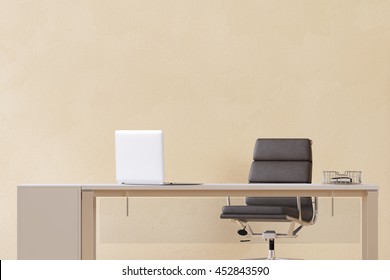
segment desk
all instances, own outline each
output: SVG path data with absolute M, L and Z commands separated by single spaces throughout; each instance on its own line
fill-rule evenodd
M 361 229 L 362 259 L 378 259 L 378 186 L 365 184 L 355 185 L 307 184 L 213 184 L 191 185 L 112 185 L 93 184 L 89 185 L 24 185 L 18 186 L 18 259 L 96 259 L 96 197 L 218 197 L 273 196 L 305 196 L 328 197 L 360 197 L 362 201 Z M 219 219 L 218 214 L 215 219 Z

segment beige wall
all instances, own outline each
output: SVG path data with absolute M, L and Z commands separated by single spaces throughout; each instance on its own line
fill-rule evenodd
M 245 182 L 255 137 L 308 137 L 313 140 L 314 158 L 314 182 L 322 182 L 322 170 L 363 170 L 363 181 L 380 184 L 379 209 L 379 257 L 390 260 L 390 217 L 387 204 L 389 200 L 390 134 L 390 1 L 229 1 L 223 0 L 117 1 L 24 1 L 0 0 L 0 25 L 0 259 L 16 259 L 16 184 L 28 183 L 110 183 L 115 181 L 114 129 L 164 129 L 167 180 L 213 182 Z M 238 244 L 233 242 L 167 243 L 148 243 L 147 235 L 142 243 L 135 244 L 126 239 L 110 239 L 117 229 L 101 226 L 99 233 L 99 258 L 134 258 L 136 250 L 142 258 L 238 258 L 256 254 L 259 245 Z M 320 218 L 322 230 L 308 228 L 302 235 L 318 232 L 318 239 L 301 239 L 299 244 L 291 243 L 280 245 L 282 254 L 307 258 L 359 258 L 359 237 L 348 241 L 349 227 L 344 227 L 340 246 L 324 243 L 336 228 L 331 222 L 328 201 L 323 201 Z M 338 224 L 360 217 L 354 202 L 338 200 L 336 205 Z M 118 206 L 108 207 L 112 201 L 100 200 L 103 226 L 104 217 L 118 211 Z M 193 222 L 221 233 L 228 222 L 203 224 L 200 218 Z M 171 204 L 172 213 L 179 212 L 181 207 Z M 127 229 L 129 222 L 124 221 L 118 230 Z M 218 220 L 219 212 L 209 210 Z M 226 235 L 234 235 L 233 227 Z

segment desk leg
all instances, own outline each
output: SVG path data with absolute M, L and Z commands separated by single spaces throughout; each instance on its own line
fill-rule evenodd
M 371 260 L 378 259 L 378 191 L 368 191 L 366 196 L 362 196 L 362 259 L 366 259 Z
M 92 260 L 96 259 L 96 198 L 93 191 L 82 191 L 82 215 L 81 238 L 82 243 L 81 254 L 81 260 Z

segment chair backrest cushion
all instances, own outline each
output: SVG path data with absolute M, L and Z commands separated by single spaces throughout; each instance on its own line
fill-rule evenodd
M 254 161 L 251 166 L 249 177 L 249 182 L 252 183 L 311 183 L 312 171 L 312 163 L 308 161 Z
M 311 183 L 312 171 L 312 157 L 311 140 L 307 139 L 257 139 L 256 142 L 253 157 L 254 160 L 249 173 L 249 183 Z
M 311 183 L 312 177 L 312 157 L 311 140 L 298 138 L 290 139 L 273 139 L 267 138 L 265 139 L 257 139 L 256 142 L 253 157 L 254 161 L 252 163 L 249 174 L 249 183 Z M 297 201 L 295 197 L 246 197 L 246 205 L 277 205 L 291 207 L 296 207 Z M 301 199 L 301 207 L 311 207 L 312 198 L 305 197 Z
M 294 139 L 282 138 L 277 139 L 273 138 L 261 138 L 256 140 L 253 156 L 254 161 L 312 161 L 311 140 L 307 139 L 293 138 Z

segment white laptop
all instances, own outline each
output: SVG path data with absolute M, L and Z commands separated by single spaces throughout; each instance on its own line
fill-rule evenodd
M 165 184 L 169 185 L 176 184 L 199 184 L 197 183 L 164 183 L 164 155 L 163 132 L 160 130 L 115 130 L 115 137 L 116 169 L 116 179 L 118 184 Z
M 163 134 L 161 130 L 117 130 L 115 133 L 116 168 L 116 179 L 119 184 L 163 184 L 164 180 L 164 169 L 163 146 Z

